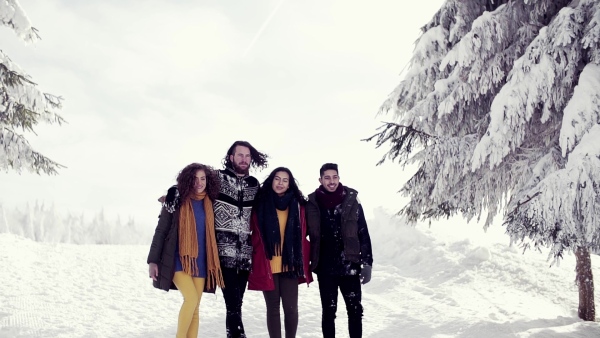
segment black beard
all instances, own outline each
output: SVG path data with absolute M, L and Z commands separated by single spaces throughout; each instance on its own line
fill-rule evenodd
M 247 169 L 244 169 L 246 170 L 240 168 L 237 164 L 232 162 L 232 166 L 236 174 L 243 175 L 248 175 L 249 173 L 249 165 Z

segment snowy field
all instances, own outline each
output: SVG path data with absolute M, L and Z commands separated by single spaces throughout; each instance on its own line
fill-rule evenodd
M 545 253 L 533 252 L 522 253 L 520 249 L 509 246 L 500 226 L 484 235 L 479 225 L 434 224 L 432 228 L 421 226 L 412 229 L 392 220 L 386 212 L 376 209 L 374 219 L 370 221 L 375 259 L 372 281 L 363 287 L 364 323 L 364 337 L 389 338 L 394 337 L 600 337 L 600 323 L 581 322 L 577 317 L 578 292 L 575 285 L 574 256 L 568 256 L 557 266 L 550 267 Z M 81 245 L 36 242 L 13 234 L 1 233 L 0 238 L 0 268 L 2 279 L 0 290 L 0 337 L 174 337 L 181 296 L 177 291 L 165 292 L 152 288 L 145 263 L 148 245 Z M 320 306 L 317 282 L 308 287 L 301 285 L 299 296 L 300 315 L 298 338 L 320 337 Z M 224 337 L 224 302 L 220 290 L 215 294 L 204 294 L 201 303 L 200 337 Z M 243 317 L 248 337 L 267 337 L 264 300 L 261 292 L 247 291 L 243 308 Z M 347 337 L 343 300 L 339 297 L 337 326 L 338 337 Z M 597 256 L 592 256 L 596 279 L 600 274 Z

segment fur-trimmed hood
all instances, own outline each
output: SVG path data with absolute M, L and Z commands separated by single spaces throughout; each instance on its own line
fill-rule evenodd
M 175 185 L 168 189 L 168 190 L 167 194 L 162 202 L 162 206 L 170 213 L 172 213 L 180 206 L 181 202 L 180 195 L 176 185 Z

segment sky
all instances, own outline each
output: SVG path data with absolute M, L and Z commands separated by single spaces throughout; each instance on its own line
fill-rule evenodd
M 448 231 L 446 227 L 409 227 L 377 207 L 369 221 L 374 253 L 372 281 L 362 287 L 362 302 L 364 309 L 363 336 L 367 338 L 448 338 L 452 337 L 469 338 L 551 338 L 600 337 L 600 322 L 582 322 L 577 316 L 578 294 L 575 284 L 575 257 L 568 253 L 560 264 L 550 267 L 546 252 L 529 251 L 524 253 L 517 247 L 507 245 L 506 240 L 465 231 Z M 37 242 L 14 234 L 0 233 L 0 269 L 5 277 L 0 291 L 0 337 L 20 338 L 49 337 L 57 338 L 96 337 L 166 338 L 175 336 L 177 315 L 183 299 L 178 291 L 166 292 L 152 288 L 145 262 L 150 245 L 79 245 L 64 243 Z M 308 286 L 299 285 L 299 315 L 298 338 L 321 337 L 318 280 Z M 214 294 L 203 294 L 200 305 L 200 337 L 223 337 L 225 333 L 225 308 L 220 289 Z M 246 291 L 242 312 L 246 332 L 250 338 L 267 337 L 264 299 L 261 292 Z M 336 321 L 337 337 L 348 337 L 346 329 L 347 316 L 340 296 Z M 597 256 L 592 256 L 593 274 L 600 277 Z
M 261 181 L 277 166 L 290 167 L 306 196 L 318 187 L 318 169 L 325 162 L 339 163 L 341 183 L 357 189 L 368 216 L 379 205 L 396 212 L 406 202 L 397 192 L 412 172 L 392 163 L 376 166 L 385 151 L 361 140 L 375 134 L 382 121 L 390 121 L 393 117 L 377 115 L 379 107 L 401 79 L 401 72 L 406 69 L 421 26 L 427 23 L 441 5 L 441 0 L 406 3 L 392 0 L 365 2 L 352 0 L 318 1 L 263 0 L 247 2 L 148 0 L 143 7 L 134 1 L 21 0 L 21 5 L 43 40 L 26 46 L 9 28 L 0 29 L 1 49 L 34 80 L 42 90 L 65 98 L 60 113 L 67 121 L 63 126 L 38 124 L 35 135 L 26 134 L 34 149 L 65 166 L 57 176 L 40 176 L 26 172 L 1 172 L 0 177 L 0 205 L 18 207 L 38 201 L 67 213 L 92 215 L 102 210 L 110 217 L 134 218 L 136 223 L 154 227 L 159 208 L 156 198 L 175 182 L 176 175 L 187 163 L 202 162 L 220 169 L 227 150 L 235 140 L 246 140 L 270 156 L 269 169 L 251 172 Z

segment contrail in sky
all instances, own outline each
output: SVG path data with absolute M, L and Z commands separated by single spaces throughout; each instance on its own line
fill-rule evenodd
M 254 37 L 250 44 L 244 52 L 241 58 L 245 58 L 256 42 L 262 33 L 268 25 L 278 10 L 281 5 L 284 1 L 285 0 L 280 0 L 276 7 L 274 9 L 262 25 L 257 33 Z

